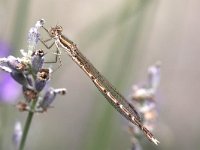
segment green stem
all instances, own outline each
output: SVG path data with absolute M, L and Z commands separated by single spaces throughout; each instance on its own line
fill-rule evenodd
M 28 131 L 29 133 L 29 130 L 32 120 L 34 113 L 35 112 L 30 111 L 28 114 L 24 128 L 22 138 L 20 143 L 19 150 L 23 150 L 26 142 Z M 37 99 L 36 99 L 34 100 L 33 101 L 33 102 L 31 106 L 31 110 L 34 110 L 35 106 L 37 102 Z

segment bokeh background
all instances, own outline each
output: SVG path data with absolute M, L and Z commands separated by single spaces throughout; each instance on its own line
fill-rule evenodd
M 157 95 L 157 103 L 159 111 L 159 116 L 156 128 L 154 133 L 161 143 L 160 145 L 156 147 L 146 139 L 141 140 L 143 149 L 176 150 L 196 150 L 200 148 L 199 137 L 200 139 L 200 119 L 199 115 L 200 95 L 200 84 L 199 80 L 200 76 L 200 61 L 199 57 L 200 39 L 200 0 L 108 0 L 70 0 L 0 0 L 0 50 L 1 57 L 11 54 L 20 56 L 19 49 L 27 49 L 27 35 L 29 28 L 33 26 L 38 19 L 42 18 L 46 19 L 46 28 L 58 24 L 63 26 L 65 34 L 75 42 L 81 50 L 109 81 L 110 80 L 127 98 L 131 92 L 131 88 L 133 84 L 142 82 L 146 79 L 148 66 L 153 64 L 158 60 L 162 61 L 161 82 Z M 131 148 L 130 140 L 130 136 L 127 130 L 127 122 L 109 104 L 79 67 L 63 52 L 62 59 L 62 67 L 52 75 L 52 80 L 50 84 L 54 87 L 64 87 L 68 89 L 68 94 L 64 97 L 58 97 L 54 103 L 54 108 L 49 110 L 47 113 L 35 115 L 31 126 L 26 145 L 26 149 L 31 150 L 47 150 L 51 149 L 68 150 L 127 150 Z M 11 138 L 15 122 L 18 120 L 24 124 L 27 114 L 18 112 L 13 105 L 22 99 L 20 86 L 16 85 L 9 86 L 12 80 L 6 78 L 1 70 L 0 89 L 0 150 L 12 150 Z M 59 64 L 50 64 L 54 67 Z

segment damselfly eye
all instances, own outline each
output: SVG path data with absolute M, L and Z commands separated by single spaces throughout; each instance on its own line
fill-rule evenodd
M 57 31 L 61 31 L 60 32 L 63 30 L 62 26 L 58 25 L 56 27 Z
M 55 28 L 58 34 L 62 34 L 62 32 L 63 28 L 61 26 L 57 25 Z
M 60 26 L 55 26 L 57 27 L 52 27 L 49 32 L 51 37 L 55 37 L 56 36 L 62 34 L 62 27 Z

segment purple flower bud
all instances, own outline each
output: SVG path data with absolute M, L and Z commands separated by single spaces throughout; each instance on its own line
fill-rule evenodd
M 48 69 L 42 69 L 37 73 L 37 77 L 35 83 L 35 89 L 39 92 L 44 88 L 46 84 L 49 79 L 50 70 Z
M 28 35 L 28 42 L 29 46 L 33 47 L 34 49 L 37 44 L 38 43 L 40 34 L 39 35 L 38 28 L 34 27 L 33 27 L 31 28 L 30 29 Z
M 65 95 L 67 91 L 65 88 L 60 88 L 58 89 L 54 89 L 54 91 L 56 94 Z
M 25 71 L 26 65 L 20 62 L 19 59 L 15 58 L 15 57 L 10 55 L 10 56 L 7 57 L 7 62 L 8 68 L 9 66 L 12 70 L 22 72 L 24 69 Z
M 33 52 L 31 60 L 32 66 L 32 68 L 34 72 L 38 72 L 42 67 L 44 63 L 44 51 L 40 49 L 41 50 L 35 50 L 37 51 Z
M 43 99 L 40 103 L 40 107 L 42 107 L 45 111 L 47 109 L 54 100 L 56 96 L 56 93 L 55 93 L 53 88 L 52 88 L 48 90 L 45 95 Z
M 16 122 L 15 124 L 14 131 L 12 139 L 14 147 L 17 149 L 18 149 L 22 135 L 23 132 L 22 131 L 21 123 L 20 122 Z
M 9 55 L 11 56 L 0 58 L 0 64 L 5 63 L 6 63 L 8 67 L 6 69 L 6 66 L 1 66 L 1 69 L 8 72 L 12 72 L 7 70 L 10 70 L 8 69 L 9 67 L 11 71 L 12 70 L 20 72 L 24 71 L 26 69 L 26 65 L 20 62 L 22 61 L 18 58 L 13 57 L 15 56 Z
M 43 19 L 41 19 L 37 21 L 35 25 L 36 28 L 39 28 L 43 26 L 45 22 L 45 20 Z
M 43 99 L 40 103 L 39 107 L 40 107 L 44 110 L 42 111 L 46 111 L 50 106 L 53 101 L 54 101 L 57 94 L 64 95 L 66 93 L 66 89 L 62 88 L 60 89 L 56 89 L 50 88 L 46 93 Z
M 23 73 L 15 71 L 13 71 L 10 73 L 13 79 L 20 84 L 26 86 L 27 84 L 27 80 Z
M 159 62 L 156 63 L 156 64 L 148 68 L 148 76 L 149 88 L 154 89 L 152 90 L 156 91 L 158 86 L 160 82 L 160 67 L 161 63 Z
M 34 85 L 34 79 L 32 75 L 30 74 L 26 74 L 25 77 L 26 75 L 26 79 L 29 86 L 33 87 Z
M 133 88 L 132 99 L 139 102 L 140 100 L 141 102 L 147 100 L 152 100 L 154 98 L 154 94 L 155 94 L 153 90 L 148 88 L 141 88 L 136 85 L 134 85 Z
M 8 67 L 4 66 L 0 66 L 0 69 L 8 73 L 11 73 L 12 71 L 13 70 Z
M 41 19 L 37 21 L 35 25 L 35 27 L 30 28 L 28 35 L 28 42 L 30 50 L 33 50 L 36 46 L 39 40 L 40 34 L 38 30 L 39 28 L 43 26 L 45 22 L 44 19 Z

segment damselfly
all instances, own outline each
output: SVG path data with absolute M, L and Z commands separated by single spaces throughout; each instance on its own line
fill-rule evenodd
M 59 53 L 59 54 L 56 55 L 61 55 L 61 50 L 60 48 L 64 49 L 72 59 L 89 77 L 98 89 L 104 96 L 112 106 L 114 106 L 117 111 L 134 124 L 138 126 L 144 133 L 150 141 L 151 141 L 157 145 L 159 142 L 158 140 L 154 138 L 153 134 L 145 127 L 143 125 L 140 120 L 140 118 L 137 112 L 134 107 L 114 88 L 108 80 L 106 80 L 104 76 L 100 74 L 98 70 L 88 61 L 86 57 L 82 54 L 74 43 L 62 34 L 62 27 L 57 25 L 57 26 L 53 27 L 49 30 L 48 30 L 43 26 L 42 26 L 45 31 L 49 34 L 50 38 L 46 40 L 39 40 L 49 49 L 55 44 Z M 46 43 L 51 40 L 53 40 L 52 44 L 48 46 Z

